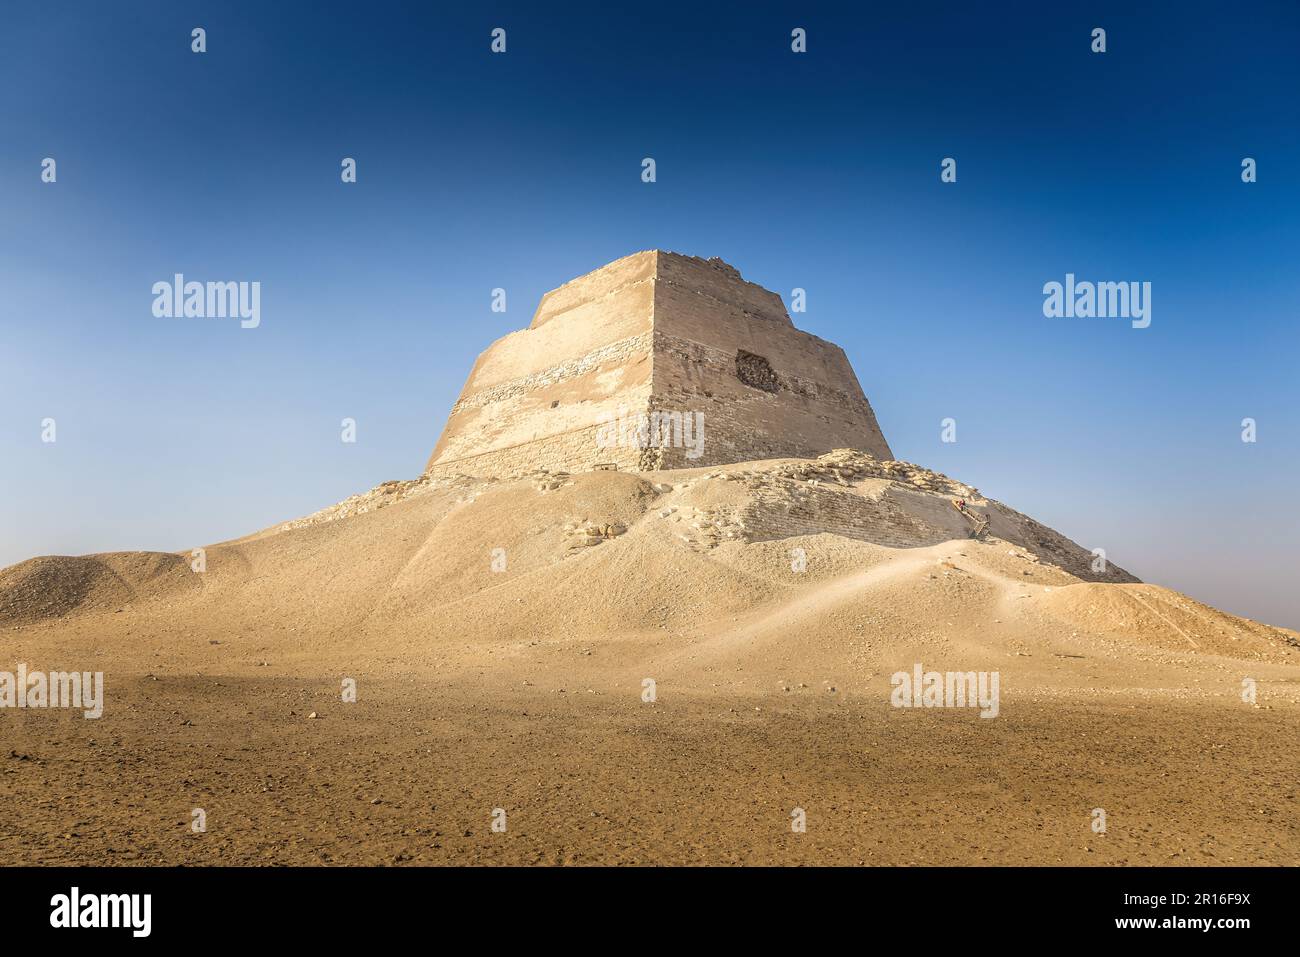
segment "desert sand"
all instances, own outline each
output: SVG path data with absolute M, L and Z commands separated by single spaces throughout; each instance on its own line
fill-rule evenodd
M 1295 736 L 1300 708 L 1300 634 L 1228 615 L 1111 566 L 1096 573 L 1088 550 L 970 488 L 926 470 L 845 450 L 812 459 L 782 459 L 652 473 L 539 471 L 509 480 L 449 477 L 390 483 L 312 516 L 206 549 L 201 572 L 188 552 L 37 558 L 0 571 L 0 667 L 104 672 L 104 716 L 92 721 L 67 708 L 0 711 L 0 852 L 10 864 L 140 864 L 1295 864 L 1300 857 Z M 893 708 L 891 675 L 919 664 L 938 670 L 998 672 L 1000 712 L 989 720 L 970 708 Z M 205 811 L 206 832 L 192 830 L 193 810 Z M 1257 683 L 1256 701 L 1243 700 L 1243 679 Z M 957 496 L 969 501 L 973 519 L 951 507 Z M 806 831 L 791 829 L 795 808 L 806 814 Z M 344 680 L 355 681 L 356 701 L 344 701 Z M 496 808 L 505 811 L 505 831 L 492 830 Z

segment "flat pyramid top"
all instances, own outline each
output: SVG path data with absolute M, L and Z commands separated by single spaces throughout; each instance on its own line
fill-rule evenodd
M 536 328 L 576 305 L 602 295 L 610 295 L 629 283 L 650 280 L 656 282 L 673 282 L 741 301 L 756 315 L 793 325 L 779 296 L 754 283 L 744 280 L 737 268 L 716 257 L 707 259 L 654 249 L 632 254 L 614 261 L 576 278 L 544 294 L 529 327 Z

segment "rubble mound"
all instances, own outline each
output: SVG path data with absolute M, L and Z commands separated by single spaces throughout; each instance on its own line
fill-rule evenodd
M 186 558 L 176 554 L 153 552 L 120 552 L 89 556 L 41 556 L 0 570 L 0 625 L 28 623 L 58 618 L 80 611 L 113 611 L 137 600 L 151 598 L 196 585 Z

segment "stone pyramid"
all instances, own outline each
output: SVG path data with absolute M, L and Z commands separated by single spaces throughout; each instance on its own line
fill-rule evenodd
M 543 295 L 529 328 L 505 335 L 479 356 L 425 469 L 430 473 L 502 476 L 537 470 L 582 471 L 601 466 L 644 471 L 790 457 L 812 457 L 839 448 L 860 449 L 881 460 L 894 458 L 842 348 L 795 328 L 778 295 L 743 279 L 736 269 L 723 262 L 652 250 L 626 256 Z

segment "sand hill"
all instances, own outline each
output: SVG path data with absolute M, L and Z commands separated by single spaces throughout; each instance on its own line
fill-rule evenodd
M 14 663 L 105 672 L 106 714 L 97 722 L 50 711 L 8 711 L 0 801 L 25 810 L 0 822 L 0 845 L 11 860 L 86 862 L 392 863 L 397 862 L 1294 863 L 1297 849 L 1294 737 L 1300 654 L 1298 634 L 1227 615 L 1117 569 L 1096 576 L 1088 552 L 1042 525 L 935 473 L 846 451 L 819 457 L 647 474 L 539 472 L 510 479 L 428 478 L 387 484 L 318 514 L 206 550 L 206 572 L 191 572 L 190 556 L 149 553 L 36 559 L 0 571 L 0 642 Z M 1001 675 L 1001 715 L 891 709 L 890 675 L 919 663 L 942 670 L 997 670 Z M 984 533 L 950 504 L 958 491 L 989 524 Z M 1106 836 L 1088 830 L 1095 806 L 1112 815 Z M 509 811 L 509 840 L 489 828 L 496 807 Z M 793 807 L 809 814 L 808 833 L 790 832 Z M 206 834 L 189 830 L 193 807 L 210 815 Z M 1240 700 L 1244 677 L 1259 682 L 1258 703 Z M 357 681 L 357 702 L 340 701 L 341 679 Z M 657 700 L 643 700 L 645 679 L 656 682 Z
M 645 474 L 600 470 L 579 474 L 543 471 L 501 480 L 460 477 L 391 482 L 310 516 L 205 550 L 205 571 L 191 571 L 189 554 L 133 553 L 33 559 L 0 571 L 0 626 L 43 631 L 75 621 L 167 620 L 172 630 L 225 622 L 227 655 L 256 649 L 268 622 L 285 622 L 313 637 L 303 653 L 312 658 L 374 647 L 415 660 L 451 661 L 440 636 L 489 645 L 517 641 L 664 641 L 712 632 L 725 659 L 769 671 L 795 642 L 808 678 L 823 672 L 850 689 L 854 673 L 840 657 L 848 640 L 877 650 L 854 659 L 888 668 L 910 640 L 929 654 L 1061 658 L 1075 651 L 1107 648 L 1109 657 L 1169 661 L 1210 656 L 1286 665 L 1300 648 L 1296 633 L 1223 614 L 1164 588 L 1143 584 L 1115 564 L 1094 572 L 1094 555 L 1062 535 L 950 478 L 912 465 L 841 449 L 812 460 L 787 459 Z M 184 660 L 186 648 L 163 645 L 158 653 Z M 658 656 L 627 662 L 638 675 Z M 968 515 L 952 507 L 958 497 L 968 502 Z M 937 621 L 963 618 L 964 630 Z

